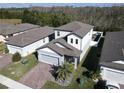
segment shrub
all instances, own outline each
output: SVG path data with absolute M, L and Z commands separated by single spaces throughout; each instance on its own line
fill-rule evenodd
M 13 53 L 12 60 L 13 62 L 17 62 L 21 60 L 21 56 L 17 51 L 14 55 Z
M 5 53 L 9 53 L 9 51 L 7 47 L 5 47 Z
M 73 71 L 73 64 L 71 64 L 67 62 L 66 62 L 61 66 L 60 66 L 56 72 L 57 76 L 57 79 L 64 80 L 68 78 Z

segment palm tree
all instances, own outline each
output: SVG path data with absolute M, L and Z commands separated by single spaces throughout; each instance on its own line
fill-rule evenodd
M 63 81 L 69 77 L 73 70 L 73 65 L 69 63 L 65 62 L 62 66 L 59 67 L 56 73 L 57 75 L 57 79 L 63 80 Z

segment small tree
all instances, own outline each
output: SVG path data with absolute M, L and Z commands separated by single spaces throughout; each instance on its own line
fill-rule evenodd
M 14 55 L 13 53 L 12 60 L 13 62 L 17 62 L 21 60 L 21 56 L 17 51 Z
M 64 80 L 68 78 L 73 71 L 73 65 L 69 63 L 65 62 L 62 66 L 59 67 L 56 73 L 57 73 L 57 79 Z

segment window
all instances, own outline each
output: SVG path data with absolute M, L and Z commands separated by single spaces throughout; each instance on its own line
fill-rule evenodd
M 9 34 L 8 37 L 12 37 L 13 35 L 14 34 Z
M 73 43 L 73 39 L 71 37 L 71 43 Z
M 57 32 L 57 36 L 60 36 L 60 32 L 58 30 Z
M 76 39 L 76 44 L 78 44 L 78 39 Z
M 45 39 L 43 39 L 43 43 L 45 43 Z

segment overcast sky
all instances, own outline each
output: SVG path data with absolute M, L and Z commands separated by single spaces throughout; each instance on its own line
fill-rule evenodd
M 47 6 L 47 7 L 52 7 L 52 6 L 74 6 L 74 7 L 80 7 L 80 6 L 100 6 L 100 7 L 104 7 L 104 6 L 122 5 L 122 4 L 114 4 L 114 3 L 102 3 L 102 4 L 101 3 L 69 3 L 69 4 L 68 3 L 24 3 L 24 4 L 19 4 L 19 3 L 11 3 L 11 4 L 10 3 L 5 4 L 5 3 L 2 4 L 2 3 L 0 3 L 0 8 L 11 8 L 12 7 L 22 8 L 22 7 L 30 7 L 30 6 Z M 123 5 L 124 5 L 124 4 Z

